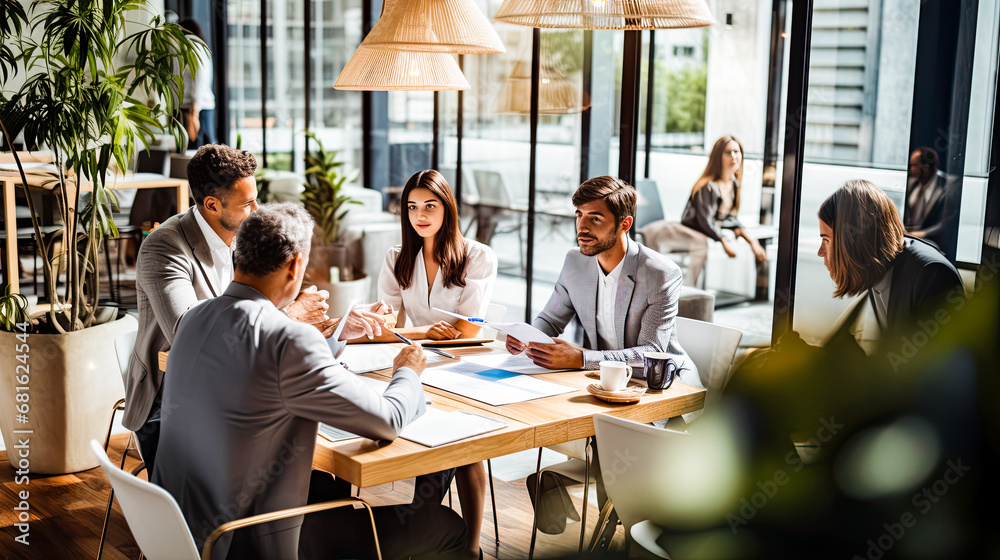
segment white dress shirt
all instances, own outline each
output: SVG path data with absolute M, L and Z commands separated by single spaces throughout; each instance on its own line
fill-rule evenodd
M 387 253 L 378 278 L 378 298 L 393 306 L 394 312 L 402 307 L 410 324 L 414 326 L 430 325 L 440 321 L 455 322 L 455 318 L 432 310 L 437 308 L 469 317 L 483 317 L 490 302 L 497 274 L 498 263 L 496 255 L 490 247 L 472 240 L 465 240 L 467 261 L 464 277 L 466 283 L 465 287 L 455 286 L 445 288 L 442 281 L 443 272 L 439 270 L 429 290 L 422 249 L 416 255 L 412 281 L 407 289 L 402 289 L 394 274 L 394 265 L 401 251 L 401 245 L 394 246 Z
M 854 323 L 848 327 L 849 331 L 866 354 L 870 356 L 874 353 L 878 346 L 887 324 L 888 312 L 887 307 L 889 300 L 893 269 L 889 268 L 883 276 L 872 288 L 873 297 L 869 298 L 868 290 L 861 294 L 842 314 L 836 322 L 836 327 L 824 338 L 823 345 L 830 341 L 833 335 L 840 330 L 845 322 L 858 305 L 862 306 Z
M 597 323 L 599 350 L 619 349 L 615 327 L 615 305 L 617 293 L 618 280 L 622 270 L 624 261 L 624 256 L 612 271 L 605 275 L 598 260 L 593 259 L 598 268 L 599 276 L 597 295 Z
M 201 213 L 200 208 L 196 208 L 194 214 L 197 222 L 213 256 L 213 265 L 205 270 L 210 274 L 209 270 L 214 271 L 217 289 L 220 294 L 224 292 L 233 278 L 232 250 L 210 226 Z
M 197 110 L 214 110 L 216 106 L 216 101 L 213 89 L 214 73 L 214 67 L 211 55 L 199 49 L 195 52 L 201 64 L 193 77 L 190 68 L 186 69 L 183 76 L 184 86 L 184 98 L 181 105 L 182 108 L 190 108 L 193 101 Z

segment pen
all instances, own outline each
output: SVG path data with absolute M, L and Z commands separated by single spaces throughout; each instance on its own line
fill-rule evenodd
M 471 317 L 466 319 L 468 322 L 479 323 L 485 323 L 484 319 Z
M 425 347 L 424 349 L 435 353 L 447 358 L 456 359 L 456 356 L 441 350 L 434 348 Z M 402 342 L 408 345 L 412 345 L 414 343 L 412 341 L 397 332 L 393 331 L 393 334 Z

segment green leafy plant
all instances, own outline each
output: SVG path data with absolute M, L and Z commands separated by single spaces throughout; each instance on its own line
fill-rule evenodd
M 322 233 L 320 237 L 323 245 L 332 245 L 337 243 L 340 233 L 340 223 L 349 210 L 344 204 L 361 204 L 361 202 L 342 193 L 343 184 L 355 181 L 359 173 L 357 169 L 346 173 L 342 172 L 343 162 L 337 160 L 337 151 L 326 151 L 321 141 L 312 133 L 307 131 L 305 135 L 316 143 L 318 149 L 306 153 L 306 181 L 302 195 L 302 201 L 306 209 L 312 216 Z
M 18 323 L 28 323 L 28 317 L 27 312 L 28 300 L 23 295 L 11 292 L 11 286 L 7 283 L 4 295 L 0 296 L 0 327 L 4 330 L 10 332 L 14 332 Z
M 0 92 L 0 125 L 8 146 L 21 133 L 27 149 L 50 149 L 56 170 L 50 180 L 64 232 L 60 255 L 50 254 L 51 247 L 40 246 L 52 306 L 41 328 L 60 333 L 93 326 L 97 308 L 99 285 L 100 253 L 105 236 L 118 236 L 111 214 L 119 206 L 113 193 L 104 185 L 112 164 L 125 171 L 139 143 L 147 149 L 155 134 L 168 130 L 181 149 L 186 143 L 183 125 L 175 118 L 183 93 L 184 69 L 198 70 L 198 50 L 207 47 L 175 24 L 166 23 L 145 0 L 51 0 L 32 3 L 26 14 L 19 0 L 0 0 L 0 72 L 5 78 L 22 71 L 26 80 L 17 92 Z M 27 188 L 27 179 L 17 153 L 13 154 L 22 178 L 36 236 L 41 239 L 38 216 Z M 92 187 L 92 201 L 82 209 L 77 179 L 83 177 Z M 57 293 L 57 274 L 63 266 L 67 272 L 65 293 Z M 25 28 L 41 32 L 38 40 L 21 33 Z M 123 62 L 119 53 L 127 53 L 132 62 Z

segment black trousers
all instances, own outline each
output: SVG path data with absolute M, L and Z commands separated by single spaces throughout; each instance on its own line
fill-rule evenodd
M 450 509 L 429 500 L 419 503 L 372 508 L 383 560 L 399 560 L 411 557 L 416 560 L 440 560 L 460 559 L 465 549 L 466 535 L 465 524 L 459 515 Z M 299 542 L 300 559 L 375 558 L 369 519 L 367 510 L 347 507 L 307 515 L 304 519 Z M 328 473 L 313 470 L 310 486 L 309 504 L 349 497 L 351 484 L 335 479 Z

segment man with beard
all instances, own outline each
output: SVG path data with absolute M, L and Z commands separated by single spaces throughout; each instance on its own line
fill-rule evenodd
M 188 179 L 196 206 L 163 222 L 142 244 L 137 258 L 136 288 L 139 326 L 134 351 L 130 357 L 126 387 L 126 407 L 122 425 L 135 432 L 146 465 L 152 473 L 159 438 L 163 376 L 158 366 L 158 353 L 170 349 L 180 319 L 189 309 L 204 300 L 222 295 L 234 275 L 231 247 L 235 234 L 245 219 L 258 208 L 255 174 L 258 165 L 253 154 L 223 145 L 205 145 L 199 149 L 188 165 Z M 328 293 L 311 288 L 302 292 L 284 311 L 289 317 L 315 326 L 329 338 L 337 322 L 326 317 Z M 354 312 L 341 338 L 379 334 L 384 320 L 366 312 Z
M 691 386 L 703 387 L 696 367 L 679 344 L 674 327 L 683 277 L 680 268 L 669 259 L 629 238 L 628 233 L 634 221 L 637 197 L 634 187 L 615 177 L 601 176 L 584 181 L 573 195 L 579 248 L 571 249 L 567 254 L 552 296 L 532 324 L 547 335 L 556 337 L 576 315 L 584 329 L 583 348 L 556 338 L 554 344 L 523 343 L 508 335 L 506 345 L 511 354 L 523 352 L 536 364 L 551 369 L 600 369 L 600 362 L 606 360 L 619 361 L 638 366 L 635 377 L 642 377 L 643 353 L 648 352 L 667 353 L 676 363 L 680 381 Z M 596 446 L 591 439 L 599 505 L 603 506 L 607 500 Z M 613 515 L 596 541 L 600 548 L 606 548 L 614 533 L 617 517 Z M 569 512 L 539 511 L 539 519 L 552 515 L 565 515 Z M 701 411 L 684 415 L 685 420 L 692 421 Z M 528 477 L 529 492 L 533 490 L 533 477 Z M 542 497 L 541 504 L 554 502 Z
M 584 330 L 583 348 L 559 339 L 553 344 L 526 344 L 507 336 L 507 348 L 513 355 L 524 351 L 538 365 L 552 369 L 599 369 L 599 361 L 612 360 L 642 365 L 644 352 L 660 352 L 669 354 L 677 364 L 682 383 L 702 387 L 696 367 L 680 346 L 674 329 L 682 280 L 680 268 L 669 259 L 629 238 L 628 232 L 633 223 L 637 198 L 635 188 L 614 176 L 599 176 L 582 183 L 571 199 L 575 207 L 578 248 L 571 249 L 567 254 L 553 293 L 545 307 L 532 324 L 550 336 L 559 336 L 574 316 L 579 318 Z

